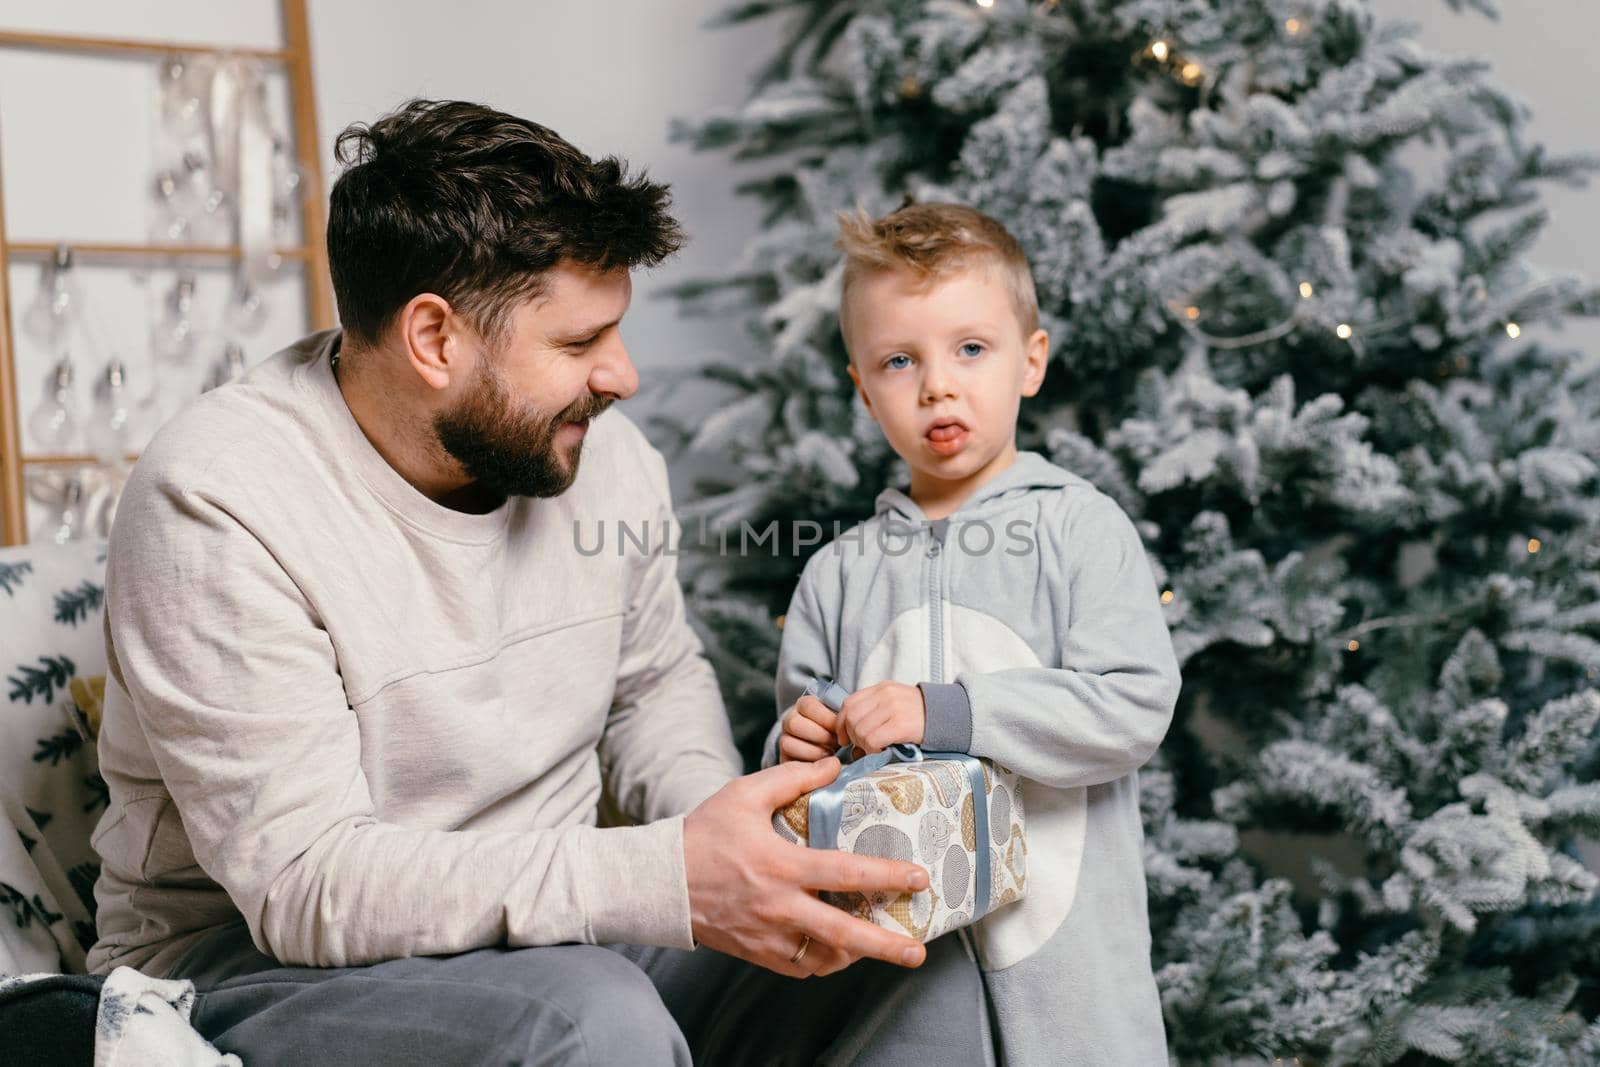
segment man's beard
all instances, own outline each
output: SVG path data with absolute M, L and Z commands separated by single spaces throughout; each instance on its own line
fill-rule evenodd
M 576 479 L 583 439 L 560 450 L 552 442 L 557 431 L 571 423 L 582 423 L 603 413 L 613 401 L 589 394 L 551 417 L 518 408 L 499 376 L 484 362 L 480 362 L 473 385 L 454 409 L 434 416 L 432 427 L 440 446 L 460 463 L 466 475 L 483 488 L 501 496 L 554 497 L 566 491 Z

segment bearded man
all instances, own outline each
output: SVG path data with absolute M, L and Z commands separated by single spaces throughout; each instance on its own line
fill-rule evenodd
M 611 158 L 595 161 L 543 126 L 472 103 L 420 101 L 341 135 L 326 238 L 342 328 L 306 337 L 190 407 L 158 433 L 128 481 L 108 550 L 106 629 L 110 668 L 98 755 L 112 801 L 93 838 L 102 859 L 94 972 L 125 965 L 197 985 L 193 1026 L 246 1063 L 378 1064 L 791 1062 L 982 1063 L 988 1038 L 977 967 L 956 938 L 925 947 L 821 902 L 817 890 L 897 893 L 927 886 L 927 872 L 911 863 L 799 848 L 772 832 L 772 811 L 834 778 L 839 762 L 788 763 L 743 778 L 714 676 L 687 621 L 671 548 L 677 539 L 664 460 L 613 404 L 634 394 L 639 382 L 620 333 L 635 267 L 657 265 L 683 243 L 666 190 Z M 646 549 L 580 550 L 579 529 L 651 530 Z

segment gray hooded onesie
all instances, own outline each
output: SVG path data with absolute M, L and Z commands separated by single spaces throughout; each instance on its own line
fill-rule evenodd
M 928 713 L 923 749 L 966 752 L 987 758 L 1020 774 L 1028 847 L 1027 893 L 961 933 L 974 943 L 993 1013 L 1001 1061 L 1009 1067 L 1158 1067 L 1167 1063 L 1164 1028 L 1151 966 L 1137 769 L 1151 757 L 1167 730 L 1180 687 L 1179 671 L 1142 541 L 1122 508 L 1086 481 L 1032 452 L 1020 452 L 1015 463 L 983 485 L 952 516 L 932 523 L 903 491 L 888 488 L 877 497 L 875 516 L 840 536 L 809 559 L 785 617 L 776 692 L 779 715 L 797 700 L 810 677 L 834 678 L 849 692 L 887 679 L 922 686 Z M 777 724 L 764 748 L 764 765 L 776 762 Z

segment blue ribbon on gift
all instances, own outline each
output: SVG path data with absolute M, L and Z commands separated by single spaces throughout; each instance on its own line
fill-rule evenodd
M 955 760 L 962 763 L 971 783 L 974 805 L 976 851 L 975 864 L 975 920 L 989 911 L 991 885 L 990 858 L 991 845 L 984 771 L 978 759 L 967 753 L 943 752 L 925 752 L 915 743 L 897 743 L 879 752 L 850 759 L 853 747 L 848 744 L 837 751 L 843 766 L 833 783 L 811 792 L 808 811 L 808 845 L 813 848 L 836 849 L 846 789 L 850 783 L 892 764 L 921 762 L 927 759 Z M 816 697 L 832 710 L 838 711 L 847 692 L 832 680 L 816 679 L 806 686 L 805 693 Z

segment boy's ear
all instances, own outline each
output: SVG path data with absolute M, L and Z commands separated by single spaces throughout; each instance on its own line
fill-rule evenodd
M 1033 397 L 1039 392 L 1045 377 L 1050 350 L 1048 333 L 1042 329 L 1038 329 L 1026 340 L 1024 350 L 1024 373 L 1021 396 L 1026 397 Z
M 846 368 L 867 411 L 874 421 L 877 421 L 870 397 L 862 385 L 860 376 L 852 361 Z

